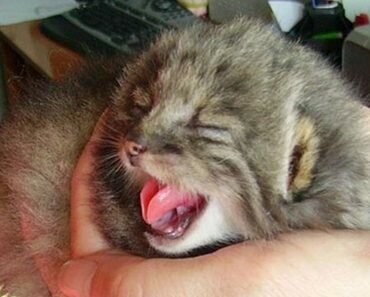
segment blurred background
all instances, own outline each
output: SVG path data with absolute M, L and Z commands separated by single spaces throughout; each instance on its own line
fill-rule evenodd
M 56 80 L 62 79 L 72 70 L 88 59 L 103 55 L 107 56 L 116 54 L 129 55 L 142 50 L 163 30 L 182 28 L 197 22 L 206 22 L 221 23 L 226 22 L 239 15 L 248 15 L 262 19 L 270 29 L 291 39 L 306 44 L 319 52 L 352 81 L 364 97 L 370 96 L 370 0 L 223 0 L 44 0 L 0 0 L 0 119 L 4 116 L 5 110 L 21 99 L 27 79 L 37 79 L 48 78 Z M 364 102 L 369 105 L 370 100 Z

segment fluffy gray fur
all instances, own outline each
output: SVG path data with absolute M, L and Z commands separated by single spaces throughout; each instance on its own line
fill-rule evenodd
M 124 59 L 101 63 L 62 83 L 49 83 L 31 87 L 28 95 L 12 108 L 0 130 L 0 187 L 1 191 L 0 242 L 0 284 L 5 284 L 5 290 L 19 297 L 38 296 L 62 296 L 55 286 L 55 276 L 59 266 L 68 258 L 68 236 L 69 184 L 73 167 L 99 116 L 107 109 L 109 116 L 100 141 L 96 145 L 96 170 L 90 181 L 96 193 L 93 198 L 98 224 L 112 245 L 145 256 L 162 255 L 181 256 L 201 247 L 242 239 L 271 238 L 274 234 L 294 229 L 321 228 L 370 229 L 370 206 L 369 123 L 364 110 L 351 88 L 325 61 L 312 51 L 278 36 L 256 21 L 241 19 L 222 26 L 198 25 L 179 32 L 167 32 L 145 52 L 128 64 Z M 211 205 L 218 205 L 227 225 L 218 235 L 184 245 L 185 239 L 161 247 L 147 235 L 147 227 L 141 218 L 138 194 L 144 182 L 143 175 L 150 175 L 167 184 L 172 184 L 184 191 L 203 194 Z M 136 168 L 127 168 L 122 156 L 122 146 L 129 138 L 144 141 L 148 148 Z M 49 278 L 43 279 L 32 261 L 33 257 L 44 259 Z M 300 151 L 297 162 L 292 161 L 296 147 Z M 206 219 L 200 217 L 195 229 Z

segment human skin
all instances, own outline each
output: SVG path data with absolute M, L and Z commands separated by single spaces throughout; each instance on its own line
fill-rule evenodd
M 91 209 L 89 205 L 90 194 L 87 180 L 93 166 L 91 151 L 94 141 L 94 135 L 80 158 L 72 180 L 71 203 L 71 241 L 72 259 L 62 267 L 59 277 L 59 287 L 67 296 L 74 297 L 185 297 L 189 296 L 198 297 L 208 296 L 261 297 L 269 296 L 279 297 L 370 296 L 370 231 L 304 231 L 281 235 L 271 241 L 251 241 L 227 247 L 208 255 L 184 259 L 147 259 L 130 255 L 121 251 L 112 250 L 97 229 L 91 219 Z M 93 135 L 98 133 L 96 129 Z

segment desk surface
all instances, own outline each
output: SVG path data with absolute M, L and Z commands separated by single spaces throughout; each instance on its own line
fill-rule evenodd
M 37 70 L 46 75 L 54 79 L 59 79 L 70 69 L 81 63 L 83 59 L 79 54 L 49 39 L 40 32 L 39 25 L 40 21 L 32 21 L 13 25 L 3 26 L 0 27 L 0 32 L 3 39 L 21 56 Z

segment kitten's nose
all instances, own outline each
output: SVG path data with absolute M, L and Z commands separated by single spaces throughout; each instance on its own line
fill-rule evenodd
M 146 151 L 146 146 L 129 140 L 130 141 L 126 141 L 125 146 L 125 150 L 128 158 L 132 166 L 138 166 L 138 160 L 140 155 Z

